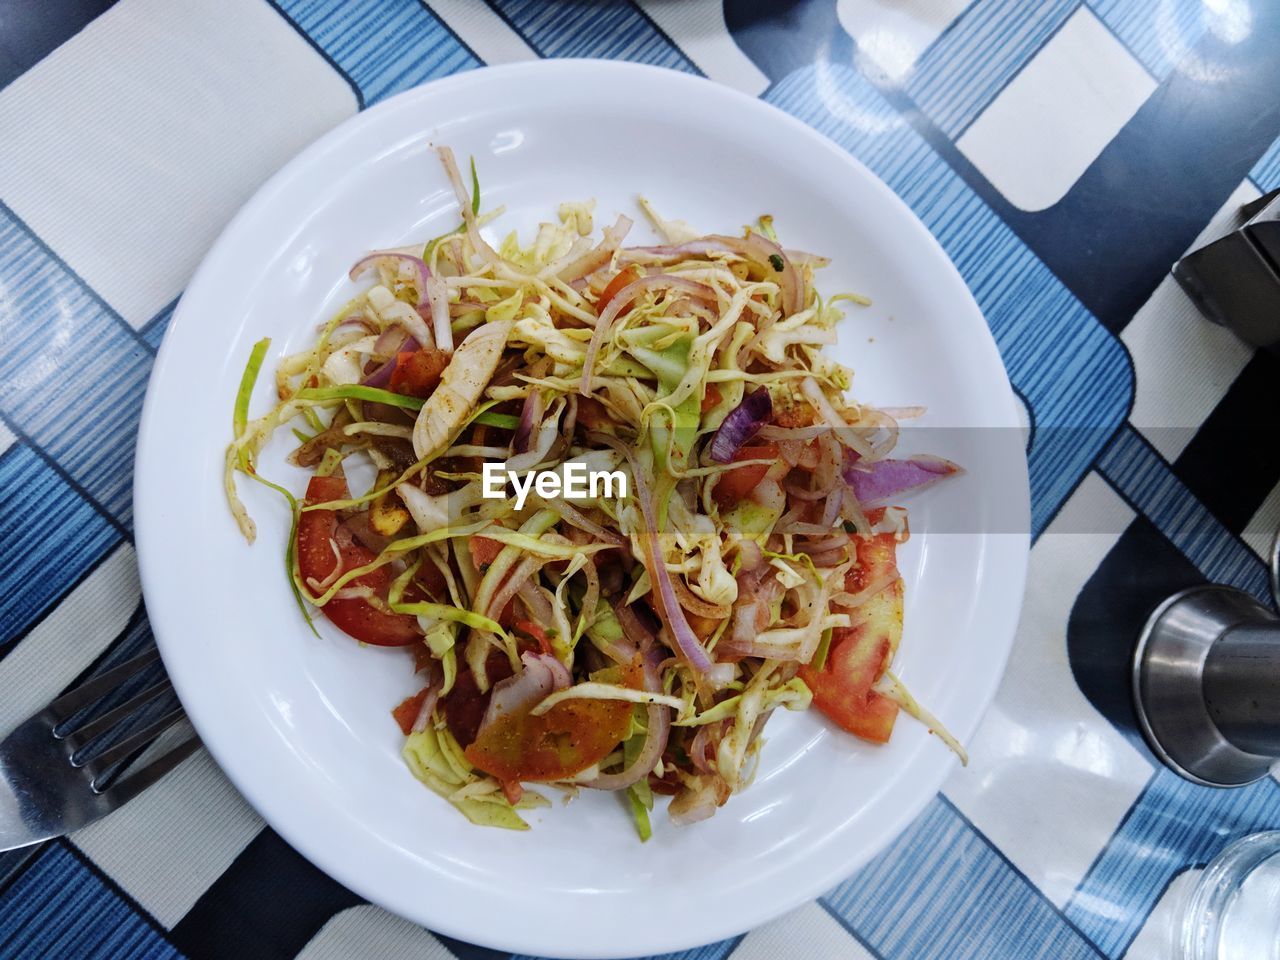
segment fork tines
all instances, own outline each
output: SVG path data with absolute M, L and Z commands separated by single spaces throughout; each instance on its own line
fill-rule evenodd
M 185 716 L 179 705 L 136 730 L 129 730 L 126 723 L 149 704 L 172 691 L 172 685 L 166 675 L 120 704 L 82 722 L 74 722 L 79 715 L 122 687 L 160 659 L 158 651 L 154 648 L 99 674 L 51 702 L 46 713 L 53 722 L 52 735 L 64 743 L 72 766 L 83 770 L 92 791 L 100 794 L 109 789 L 112 773 L 124 763 L 139 755 L 167 730 Z M 199 740 L 191 734 L 183 742 L 115 786 L 114 790 L 127 790 L 130 797 L 153 782 L 191 753 Z M 128 732 L 112 743 L 110 735 L 123 729 Z M 93 749 L 101 743 L 106 744 L 104 749 Z

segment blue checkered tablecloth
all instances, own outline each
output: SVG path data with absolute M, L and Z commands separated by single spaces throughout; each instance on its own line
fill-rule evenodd
M 1135 632 L 1151 606 L 1172 590 L 1209 578 L 1266 596 L 1264 548 L 1280 521 L 1280 429 L 1270 422 L 1280 365 L 1201 320 L 1168 275 L 1170 263 L 1280 180 L 1280 5 L 1268 0 L 626 0 L 0 0 L 0 733 L 79 678 L 151 643 L 136 574 L 130 497 L 134 436 L 150 364 L 184 284 L 213 238 L 258 185 L 299 148 L 356 111 L 431 78 L 517 58 L 582 56 L 636 60 L 706 76 L 764 99 L 810 124 L 869 166 L 915 210 L 957 264 L 988 319 L 1029 419 L 1034 541 L 1025 611 L 1005 684 L 970 749 L 973 760 L 881 856 L 820 899 L 743 937 L 681 954 L 691 960 L 803 957 L 974 960 L 1166 959 L 1180 899 L 1208 859 L 1235 836 L 1280 826 L 1280 785 L 1273 778 L 1230 792 L 1193 786 L 1160 767 L 1136 732 L 1125 671 Z M 0 857 L 0 957 L 503 957 L 492 951 L 439 937 L 361 901 L 281 842 L 201 751 L 131 805 L 74 835 Z

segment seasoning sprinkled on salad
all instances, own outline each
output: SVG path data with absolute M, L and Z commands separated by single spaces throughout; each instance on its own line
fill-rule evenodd
M 224 482 L 233 515 L 250 543 L 257 531 L 237 492 L 237 472 L 282 494 L 293 517 L 284 557 L 288 580 L 308 624 L 314 610 L 362 644 L 407 648 L 422 688 L 393 709 L 411 773 L 477 824 L 527 830 L 521 811 L 549 803 L 531 784 L 619 792 L 646 840 L 656 793 L 670 795 L 669 818 L 681 825 L 704 819 L 752 781 L 771 713 L 815 706 L 839 727 L 870 742 L 886 743 L 901 710 L 924 722 L 964 759 L 964 751 L 890 670 L 902 632 L 903 587 L 895 552 L 909 533 L 901 496 L 958 473 L 958 466 L 936 457 L 891 458 L 899 433 L 894 416 L 846 398 L 852 373 L 827 356 L 844 303 L 867 303 L 849 294 L 822 300 L 813 281 L 826 259 L 780 247 L 770 216 L 738 235 L 702 235 L 641 205 L 665 243 L 625 247 L 632 221 L 621 215 L 594 240 L 594 203 L 567 203 L 523 245 L 513 231 L 495 246 L 482 233 L 503 211 L 482 212 L 475 164 L 468 192 L 450 149 L 438 149 L 463 221 L 457 229 L 422 245 L 369 253 L 352 267 L 351 278 L 370 285 L 324 324 L 311 348 L 282 359 L 275 370 L 276 404 L 265 416 L 249 419 L 248 404 L 270 344 L 255 344 L 235 400 Z M 288 461 L 312 474 L 301 498 L 257 474 L 265 443 L 284 427 L 298 439 Z M 564 481 L 585 471 L 617 479 L 583 491 Z M 493 495 L 486 466 L 494 463 L 517 489 Z M 355 490 L 347 472 L 374 476 Z

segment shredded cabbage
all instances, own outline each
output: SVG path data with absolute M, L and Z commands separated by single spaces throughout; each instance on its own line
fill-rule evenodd
M 820 298 L 813 280 L 824 258 L 785 251 L 768 214 L 738 236 L 704 235 L 683 221 L 663 219 L 643 197 L 638 204 L 664 244 L 626 246 L 633 224 L 622 214 L 598 234 L 595 201 L 567 201 L 529 236 L 491 231 L 501 209 L 482 213 L 475 161 L 468 188 L 447 147 L 439 151 L 458 202 L 459 227 L 424 244 L 379 253 L 354 272 L 368 284 L 326 322 L 310 348 L 279 360 L 270 410 L 251 420 L 250 401 L 271 341 L 254 344 L 236 394 L 223 480 L 233 517 L 251 543 L 257 531 L 236 489 L 239 472 L 282 494 L 292 517 L 284 564 L 303 616 L 317 608 L 361 641 L 410 645 L 433 694 L 425 729 L 407 737 L 403 754 L 412 774 L 477 824 L 527 830 L 520 812 L 548 802 L 520 785 L 525 779 L 619 790 L 643 840 L 652 836 L 653 777 L 661 778 L 680 820 L 699 819 L 752 781 L 771 711 L 823 708 L 836 644 L 871 629 L 886 632 L 892 657 L 901 627 L 899 579 L 890 547 L 908 537 L 905 513 L 898 507 L 865 512 L 841 472 L 855 460 L 861 469 L 888 455 L 898 438 L 895 416 L 846 398 L 852 374 L 823 351 L 836 341 L 842 306 L 868 303 L 855 293 Z M 456 742 L 449 720 L 461 697 L 481 697 L 478 741 L 526 744 L 528 726 L 570 716 L 600 719 L 583 729 L 547 732 L 561 767 L 499 776 L 491 755 Z M 300 442 L 290 459 L 319 477 L 355 477 L 371 464 L 378 479 L 325 502 L 300 497 L 258 475 L 256 462 L 281 427 Z M 627 485 L 582 495 L 534 490 L 532 473 L 557 474 L 563 489 L 568 463 L 622 476 Z M 933 730 L 964 759 L 963 749 L 885 666 L 873 688 Z M 486 460 L 512 472 L 516 489 L 491 499 L 481 487 Z M 733 459 L 707 453 L 721 429 Z M 624 732 L 618 704 L 632 704 Z

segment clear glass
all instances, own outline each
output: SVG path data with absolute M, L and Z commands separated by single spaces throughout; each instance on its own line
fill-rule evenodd
M 1280 960 L 1280 830 L 1243 837 L 1228 845 L 1206 868 L 1190 898 L 1183 924 L 1181 942 L 1182 960 Z

